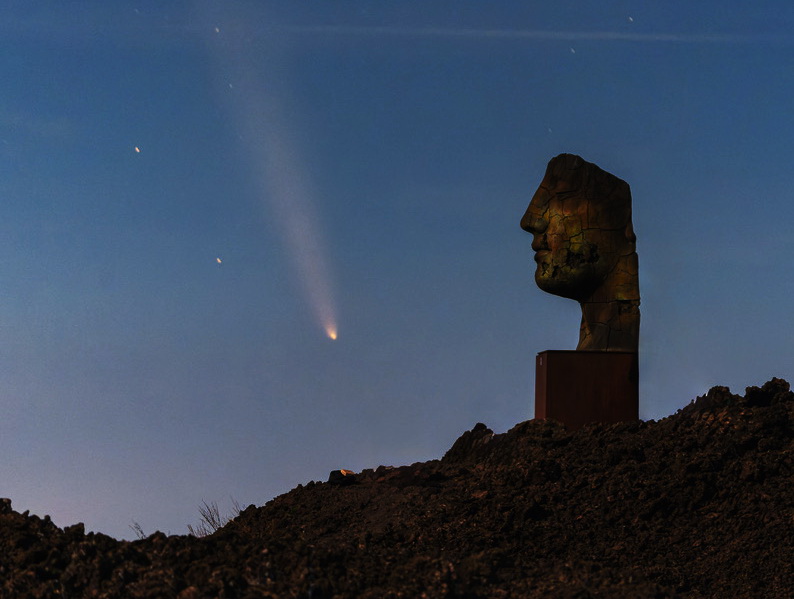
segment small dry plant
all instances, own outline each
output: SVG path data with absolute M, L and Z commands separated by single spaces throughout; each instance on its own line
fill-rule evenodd
M 129 526 L 134 532 L 138 540 L 146 538 L 145 532 L 144 532 L 142 527 L 137 521 L 133 521 Z
M 195 527 L 192 525 L 187 525 L 188 533 L 196 537 L 205 537 L 210 535 L 220 529 L 233 519 L 240 514 L 242 510 L 240 504 L 233 498 L 231 498 L 233 510 L 232 516 L 221 516 L 217 502 L 208 503 L 204 500 L 199 508 L 200 521 Z

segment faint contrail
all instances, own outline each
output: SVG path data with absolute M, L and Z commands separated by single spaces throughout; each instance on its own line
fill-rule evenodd
M 333 26 L 302 26 L 285 28 L 289 31 L 297 33 L 305 33 L 339 35 L 423 37 L 550 41 L 613 41 L 685 43 L 794 43 L 794 37 L 774 34 L 746 34 L 694 33 L 690 34 L 674 33 L 642 33 L 599 31 L 586 31 L 582 32 L 570 31 L 452 28 L 419 28 L 380 26 L 368 27 Z
M 237 40 L 222 40 L 222 32 L 219 27 L 215 32 L 219 39 L 212 46 L 217 78 L 224 83 L 222 92 L 227 99 L 241 137 L 246 144 L 261 193 L 281 233 L 301 286 L 316 319 L 331 339 L 337 338 L 337 325 L 325 246 L 316 219 L 309 173 L 302 160 L 295 135 L 286 116 L 275 77 L 265 77 L 262 56 L 255 65 L 251 55 L 251 51 L 238 44 Z

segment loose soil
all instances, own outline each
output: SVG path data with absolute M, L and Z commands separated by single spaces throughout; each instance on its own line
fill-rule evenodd
M 208 537 L 154 535 L 131 543 L 84 531 L 82 523 L 61 530 L 47 518 L 14 511 L 9 500 L 0 500 L 0 597 L 259 598 L 503 598 L 512 597 L 577 598 L 782 598 L 794 596 L 794 453 L 794 396 L 787 382 L 775 378 L 761 387 L 750 387 L 743 398 L 717 386 L 675 414 L 657 422 L 590 426 L 572 433 L 554 422 L 527 421 L 498 436 L 481 423 L 462 435 L 442 459 L 395 468 L 384 466 L 354 474 L 336 473 L 329 482 L 304 484 L 260 507 L 249 506 L 232 522 Z

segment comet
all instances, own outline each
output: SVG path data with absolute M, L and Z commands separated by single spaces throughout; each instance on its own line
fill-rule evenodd
M 270 67 L 257 62 L 246 43 L 246 35 L 233 36 L 209 36 L 209 50 L 218 83 L 218 92 L 227 106 L 245 147 L 253 175 L 268 216 L 276 225 L 299 287 L 316 322 L 331 340 L 337 340 L 338 329 L 331 282 L 331 269 L 316 206 L 318 192 L 312 187 L 311 172 L 304 160 L 300 141 L 303 137 L 295 118 L 289 118 L 294 110 L 284 89 L 279 87 L 279 67 Z M 269 64 L 276 62 L 271 56 Z

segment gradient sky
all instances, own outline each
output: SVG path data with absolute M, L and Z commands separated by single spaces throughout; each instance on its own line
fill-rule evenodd
M 552 156 L 573 152 L 630 182 L 641 279 L 641 417 L 661 419 L 718 383 L 738 392 L 776 376 L 793 379 L 794 215 L 794 4 L 787 1 L 617 2 L 449 1 L 201 2 L 5 2 L 0 23 L 0 199 L 0 399 L 0 495 L 63 526 L 83 521 L 89 529 L 131 539 L 133 520 L 147 532 L 185 533 L 202 501 L 259 505 L 303 482 L 326 479 L 330 469 L 401 465 L 438 457 L 479 420 L 500 433 L 533 415 L 534 355 L 541 350 L 575 348 L 580 314 L 577 303 L 543 293 L 534 286 L 531 238 L 517 225 Z

